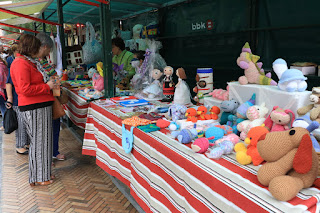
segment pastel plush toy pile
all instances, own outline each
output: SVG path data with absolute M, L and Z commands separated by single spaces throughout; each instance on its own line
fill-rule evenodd
M 310 112 L 310 118 L 311 120 L 316 121 L 320 123 L 320 87 L 313 87 L 312 90 L 312 94 L 311 94 L 309 99 L 312 103 L 306 106 L 302 107 L 297 110 L 297 112 L 300 116 L 305 115 Z
M 262 185 L 269 187 L 269 191 L 277 200 L 284 201 L 292 200 L 301 189 L 311 187 L 315 181 L 318 173 L 318 156 L 312 146 L 312 142 L 307 129 L 298 127 L 286 131 L 266 133 L 257 144 L 258 151 L 262 158 L 267 162 L 260 167 L 257 174 L 257 178 Z
M 249 44 L 246 42 L 242 49 L 242 51 L 240 55 L 237 60 L 237 64 L 240 68 L 244 69 L 244 73 L 245 75 L 240 77 L 238 80 L 241 85 L 250 84 L 271 85 L 278 85 L 275 81 L 270 78 L 272 73 L 268 73 L 266 76 L 262 67 L 262 62 L 257 62 L 260 58 L 259 56 L 255 55 L 252 54 Z

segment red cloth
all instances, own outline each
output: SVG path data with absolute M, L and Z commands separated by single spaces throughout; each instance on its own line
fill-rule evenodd
M 36 65 L 26 59 L 18 58 L 16 57 L 11 66 L 10 72 L 11 74 L 12 80 L 15 86 L 16 91 L 18 95 L 18 100 L 19 106 L 23 106 L 51 101 L 54 101 L 54 98 L 49 86 L 45 83 L 44 83 L 42 74 L 37 70 Z M 17 56 L 21 56 L 19 53 Z

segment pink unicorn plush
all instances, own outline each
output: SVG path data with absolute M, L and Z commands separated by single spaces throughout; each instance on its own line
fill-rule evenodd
M 242 49 L 242 52 L 238 58 L 237 63 L 240 68 L 244 69 L 244 76 L 239 77 L 238 82 L 242 85 L 248 84 L 248 83 L 252 84 L 269 85 L 278 85 L 275 81 L 271 79 L 271 73 L 265 74 L 263 69 L 262 68 L 262 62 L 257 62 L 260 58 L 261 57 L 252 54 L 252 53 L 249 45 L 247 41 Z

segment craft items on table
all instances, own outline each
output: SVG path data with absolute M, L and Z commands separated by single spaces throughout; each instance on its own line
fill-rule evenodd
M 209 120 L 211 119 L 211 115 L 207 114 L 207 108 L 204 106 L 200 106 L 199 108 L 198 106 L 197 113 L 197 119 L 200 120 Z
M 229 100 L 229 86 L 227 86 L 227 90 L 219 89 L 215 89 L 207 95 L 209 95 L 213 97 L 213 98 L 217 98 L 217 99 L 225 101 L 225 100 Z
M 230 115 L 228 116 L 228 120 L 227 125 L 231 126 L 233 128 L 233 132 L 236 133 L 238 133 L 237 126 L 239 123 L 247 119 L 246 113 L 249 107 L 254 106 L 256 97 L 255 92 L 250 99 L 242 104 L 237 108 L 236 113 L 235 115 Z
M 78 95 L 86 99 L 98 99 L 102 97 L 103 97 L 104 90 L 103 92 L 98 91 L 93 89 L 85 88 L 86 89 L 78 90 Z
M 126 107 L 130 107 L 139 106 L 148 105 L 149 103 L 149 101 L 142 99 L 135 99 L 137 100 L 133 100 L 123 101 L 119 102 L 120 105 Z
M 171 121 L 177 122 L 175 121 L 179 120 L 185 119 L 185 114 L 187 110 L 187 107 L 183 105 L 174 104 L 170 106 L 168 112 L 168 116 L 173 120 Z
M 216 106 L 212 106 L 209 111 L 211 119 L 216 120 L 218 120 L 220 112 L 220 108 Z
M 225 135 L 225 131 L 221 128 L 214 126 L 209 128 L 205 131 L 205 136 L 209 141 L 211 143 L 215 143 L 215 141 L 221 138 Z
M 305 91 L 307 88 L 307 81 L 306 83 L 307 78 L 303 75 L 301 71 L 296 69 L 288 69 L 288 67 L 286 61 L 280 58 L 276 59 L 273 63 L 273 69 L 274 71 L 277 75 L 279 79 L 278 85 L 279 89 L 284 91 L 291 92 L 296 92 L 294 91 L 300 92 Z
M 206 138 L 198 138 L 192 143 L 191 148 L 192 150 L 197 153 L 204 153 L 208 150 L 209 146 L 213 146 L 214 144 L 208 142 L 210 141 Z
M 158 119 L 156 123 L 156 125 L 160 128 L 165 128 L 169 127 L 170 123 L 170 121 L 162 119 Z
M 138 99 L 134 96 L 123 96 L 119 97 L 116 97 L 110 98 L 110 100 L 116 103 L 118 103 L 122 101 L 134 100 Z
M 134 140 L 133 133 L 134 126 L 131 126 L 131 129 L 129 133 L 128 129 L 127 131 L 124 124 L 122 124 L 122 146 L 124 150 L 127 154 L 131 152 L 133 145 Z
M 257 175 L 259 182 L 263 185 L 269 187 L 269 191 L 275 199 L 282 201 L 288 201 L 295 197 L 301 189 L 311 187 L 314 183 L 317 177 L 319 170 L 319 160 L 317 154 L 312 146 L 312 142 L 307 129 L 298 127 L 285 131 L 268 133 L 257 145 L 258 151 L 261 156 L 266 162 L 259 169 Z
M 147 119 L 152 121 L 156 121 L 160 119 L 166 117 L 163 115 L 161 115 L 155 112 L 152 112 L 148 113 L 144 113 L 138 116 L 141 118 Z
M 240 77 L 238 80 L 241 85 L 250 84 L 271 85 L 278 85 L 275 81 L 271 79 L 271 73 L 265 74 L 263 69 L 262 68 L 262 62 L 257 62 L 260 58 L 259 56 L 255 55 L 252 54 L 250 47 L 248 42 L 246 42 L 242 49 L 242 51 L 240 55 L 237 59 L 237 64 L 240 68 L 244 69 L 244 73 L 245 75 Z
M 89 69 L 88 72 L 88 76 L 91 80 L 92 79 L 94 74 L 99 72 L 94 68 L 93 67 Z
M 239 105 L 239 102 L 233 99 L 232 99 L 230 100 L 229 100 L 221 102 L 220 107 L 221 110 L 223 111 L 221 116 L 220 119 L 220 124 L 225 125 L 223 124 L 227 124 L 229 115 L 233 115 L 235 114 L 237 109 Z
M 308 129 L 310 133 L 310 137 L 312 141 L 313 148 L 314 148 L 316 152 L 320 152 L 320 147 L 319 143 L 315 137 L 312 132 L 313 130 L 319 128 L 319 123 L 316 121 L 311 121 L 309 115 L 304 115 L 304 116 L 296 118 L 292 125 L 293 129 L 295 127 L 300 127 Z
M 156 69 L 152 70 L 152 76 L 153 82 L 148 86 L 144 89 L 142 91 L 143 96 L 148 99 L 157 100 L 161 100 L 162 98 L 162 86 L 160 82 L 160 79 L 163 74 L 160 70 Z
M 284 131 L 290 129 L 295 118 L 295 115 L 291 110 L 287 109 L 285 110 L 276 106 L 275 106 L 267 118 L 264 123 L 266 128 L 271 132 L 278 131 Z
M 186 144 L 192 142 L 192 140 L 193 140 L 197 137 L 198 133 L 196 129 L 183 129 L 180 131 L 175 131 L 171 132 L 171 135 L 175 138 L 177 138 L 180 143 Z
M 149 125 L 139 126 L 137 128 L 147 133 L 155 131 L 159 131 L 160 129 L 159 127 L 154 124 L 147 124 Z
M 229 141 L 231 141 L 234 145 L 238 143 L 240 139 L 239 136 L 233 133 L 229 134 L 228 134 L 222 137 L 222 138 L 215 141 L 215 144 L 218 144 L 226 140 Z
M 190 109 L 187 109 L 185 116 L 187 117 L 187 121 L 193 121 L 191 122 L 196 123 L 198 119 L 197 116 L 197 110 L 193 108 L 188 108 Z
M 169 102 L 173 101 L 174 92 L 175 88 L 175 85 L 172 78 L 173 72 L 174 71 L 172 67 L 170 66 L 166 66 L 164 69 L 163 89 L 163 94 L 165 97 L 165 98 L 161 100 L 164 102 Z
M 237 125 L 237 128 L 240 133 L 240 137 L 243 141 L 247 137 L 247 133 L 248 133 L 250 129 L 256 126 L 261 126 L 264 122 L 269 111 L 267 107 L 265 107 L 265 103 L 260 104 L 262 105 L 256 105 L 249 107 L 246 114 L 248 119 L 241 122 Z
M 263 159 L 258 152 L 257 147 L 257 145 L 259 141 L 263 136 L 269 132 L 267 129 L 261 126 L 257 126 L 250 129 L 245 140 L 245 143 L 249 146 L 245 147 L 244 143 L 240 142 L 235 145 L 234 149 L 236 153 L 236 158 L 239 163 L 243 165 L 246 165 L 251 163 L 252 162 L 254 166 L 260 165 L 263 161 Z
M 300 108 L 297 111 L 298 115 L 304 115 L 308 113 L 310 113 L 310 118 L 311 120 L 320 122 L 320 87 L 313 87 L 312 90 L 312 94 L 311 94 L 309 99 L 311 103 L 311 104 L 308 105 Z
M 234 144 L 230 141 L 226 140 L 220 143 L 216 146 L 208 153 L 206 153 L 207 157 L 214 159 L 219 159 L 223 156 L 221 155 L 227 154 L 225 155 L 232 153 L 234 146 Z
M 199 104 L 204 104 L 204 95 L 205 95 L 213 91 L 213 69 L 211 68 L 198 68 L 196 78 L 197 86 L 193 88 L 193 91 L 198 94 L 194 97 L 194 100 Z
M 187 78 L 187 76 L 184 69 L 183 68 L 179 68 L 176 70 L 176 74 L 178 77 L 178 82 L 176 85 L 174 96 L 174 104 L 184 105 L 191 104 L 191 96 L 189 88 L 186 82 L 185 81 Z
M 136 127 L 142 125 L 147 125 L 152 123 L 152 121 L 145 119 L 140 118 L 137 116 L 132 116 L 134 117 L 128 118 L 122 121 L 122 124 L 128 125 Z
M 180 129 L 180 125 L 179 125 L 175 122 L 171 122 L 168 128 L 170 129 L 168 130 L 175 131 L 177 130 Z

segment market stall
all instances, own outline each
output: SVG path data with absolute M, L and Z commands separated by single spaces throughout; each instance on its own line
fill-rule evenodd
M 132 195 L 145 211 L 172 212 L 178 211 L 183 212 L 300 212 L 304 211 L 319 212 L 320 189 L 314 188 L 304 189 L 293 199 L 288 202 L 281 202 L 273 198 L 266 188 L 259 183 L 256 175 L 259 167 L 251 165 L 242 166 L 235 159 L 235 154 L 225 155 L 219 160 L 211 160 L 204 155 L 193 152 L 188 145 L 181 144 L 168 135 L 168 130 L 145 133 L 135 127 L 134 132 L 134 145 L 131 153 L 126 154 L 122 146 L 121 114 L 118 109 L 103 106 L 93 101 L 89 106 L 83 146 L 83 154 L 97 157 L 97 164 L 108 173 L 116 177 L 129 187 Z

